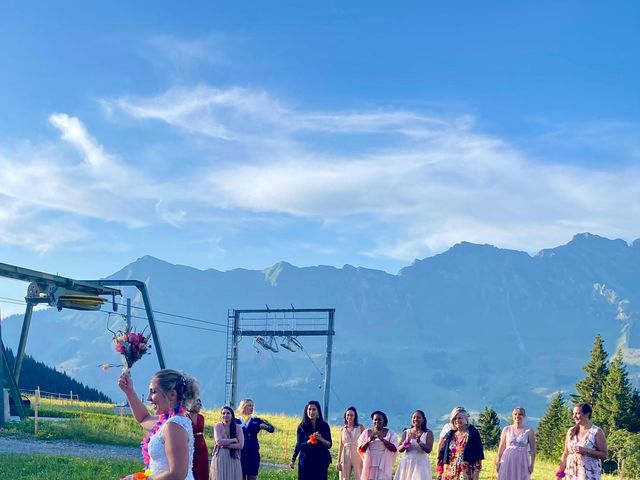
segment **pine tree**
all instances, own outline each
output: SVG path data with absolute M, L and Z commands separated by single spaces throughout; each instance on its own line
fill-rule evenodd
M 500 421 L 497 412 L 492 408 L 486 407 L 480 414 L 476 423 L 476 426 L 480 434 L 484 447 L 489 449 L 494 448 L 498 445 L 500 438 Z
M 609 371 L 604 384 L 601 396 L 598 400 L 594 409 L 594 422 L 598 424 L 604 431 L 607 434 L 616 429 L 627 429 L 635 423 L 632 410 L 634 401 L 633 392 L 623 360 L 622 350 L 618 349 L 609 367 Z
M 570 395 L 574 403 L 586 403 L 594 407 L 602 392 L 603 386 L 608 373 L 608 368 L 607 364 L 608 356 L 607 352 L 604 350 L 602 337 L 598 334 L 595 338 L 589 362 L 582 368 L 586 375 L 584 379 L 578 382 L 575 387 L 578 394 Z
M 628 430 L 632 432 L 640 432 L 640 392 L 636 389 L 634 389 L 632 394 L 631 401 L 631 413 L 630 417 L 631 421 L 628 426 Z
M 540 422 L 538 427 L 537 442 L 538 451 L 542 457 L 552 460 L 558 460 L 562 454 L 564 447 L 564 442 L 567 429 L 571 426 L 571 415 L 567 407 L 563 394 L 558 391 L 552 398 L 548 408 Z

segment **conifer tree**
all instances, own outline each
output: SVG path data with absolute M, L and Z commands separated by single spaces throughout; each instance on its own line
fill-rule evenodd
M 492 407 L 486 407 L 480 414 L 476 423 L 476 425 L 485 448 L 494 448 L 498 445 L 500 438 L 500 421 L 497 413 Z
M 628 429 L 635 421 L 632 410 L 633 408 L 633 392 L 623 360 L 622 350 L 618 349 L 609 367 L 609 371 L 605 381 L 601 395 L 596 404 L 594 411 L 594 420 L 604 431 L 607 434 L 616 429 Z
M 586 374 L 585 378 L 577 383 L 575 387 L 578 394 L 570 395 L 574 403 L 586 403 L 594 407 L 601 394 L 608 372 L 608 368 L 607 364 L 608 356 L 607 352 L 604 350 L 602 337 L 598 334 L 595 338 L 589 362 L 583 366 L 583 370 Z
M 631 401 L 631 408 L 630 423 L 628 426 L 628 430 L 632 432 L 640 432 L 640 392 L 636 389 L 634 389 L 632 394 Z M 640 459 L 640 451 L 639 453 L 639 461 Z
M 567 430 L 571 425 L 571 415 L 567 407 L 563 394 L 558 391 L 552 398 L 548 408 L 539 424 L 537 436 L 537 443 L 538 451 L 542 457 L 552 460 L 558 460 L 562 454 L 564 447 L 564 442 Z

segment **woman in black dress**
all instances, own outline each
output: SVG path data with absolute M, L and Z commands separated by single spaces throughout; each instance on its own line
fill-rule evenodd
M 293 458 L 290 467 L 294 465 L 296 455 L 299 454 L 298 465 L 298 480 L 327 480 L 327 471 L 331 461 L 331 455 L 329 451 L 332 445 L 330 426 L 323 419 L 320 404 L 316 401 L 309 401 L 305 406 L 303 413 L 302 418 L 297 430 L 297 441 Z

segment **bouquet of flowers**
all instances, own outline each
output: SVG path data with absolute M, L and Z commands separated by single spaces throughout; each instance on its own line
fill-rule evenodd
M 149 343 L 150 335 L 145 335 L 144 331 L 139 333 L 133 332 L 128 327 L 123 331 L 119 331 L 114 335 L 113 339 L 115 350 L 123 356 L 125 367 L 128 369 L 132 367 L 134 363 L 141 359 L 148 351 L 152 347 Z

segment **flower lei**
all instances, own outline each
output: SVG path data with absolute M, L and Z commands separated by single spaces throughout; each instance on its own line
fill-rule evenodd
M 172 410 L 161 415 L 155 423 L 153 427 L 149 430 L 145 437 L 141 442 L 141 449 L 142 457 L 145 467 L 145 471 L 144 473 L 147 477 L 151 475 L 150 464 L 151 459 L 148 448 L 149 443 L 151 439 L 167 420 L 176 415 L 184 415 L 186 411 L 185 407 L 174 407 Z

